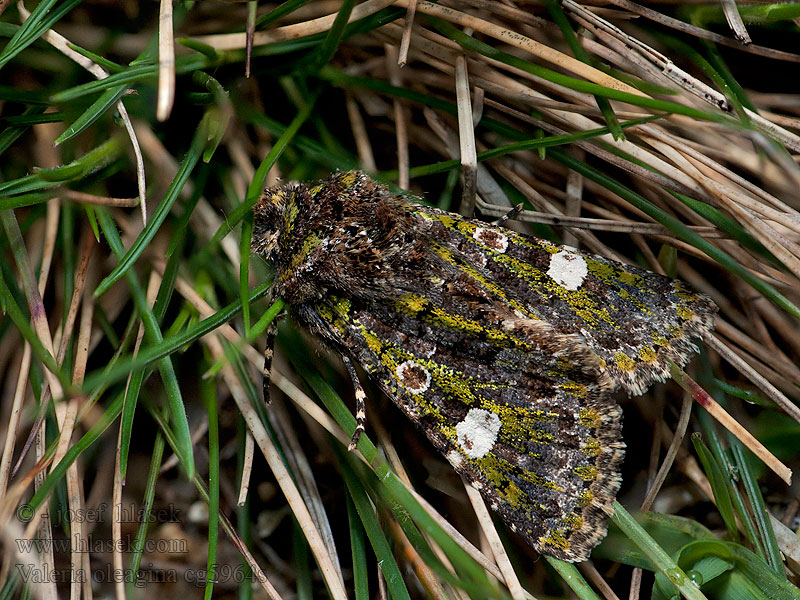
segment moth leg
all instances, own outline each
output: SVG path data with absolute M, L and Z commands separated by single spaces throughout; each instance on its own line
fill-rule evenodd
M 506 221 L 514 219 L 522 212 L 523 208 L 523 204 L 521 203 L 515 206 L 509 210 L 506 214 L 496 220 L 492 222 L 492 225 L 499 226 L 505 223 Z
M 355 369 L 349 357 L 342 355 L 343 362 L 353 382 L 356 405 L 356 427 L 348 447 L 348 451 L 353 451 L 357 446 L 360 437 L 365 429 L 366 419 L 365 402 L 366 396 Z
M 275 342 L 277 333 L 277 328 L 276 319 L 273 319 L 266 329 L 266 343 L 264 351 L 264 360 L 262 386 L 264 403 L 268 405 L 271 401 L 270 389 L 271 369 L 274 353 Z

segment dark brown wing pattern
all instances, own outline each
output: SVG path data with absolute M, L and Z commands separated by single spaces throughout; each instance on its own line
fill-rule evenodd
M 286 301 L 295 317 L 339 350 L 354 358 L 515 531 L 540 551 L 569 561 L 584 560 L 606 532 L 605 523 L 620 483 L 619 470 L 623 455 L 620 409 L 611 397 L 617 388 L 636 395 L 668 373 L 670 360 L 683 366 L 694 347 L 692 339 L 711 328 L 715 306 L 679 281 L 449 213 L 409 203 L 360 172 L 338 173 L 316 186 L 287 186 L 266 191 L 255 209 L 253 249 L 275 264 L 274 294 Z

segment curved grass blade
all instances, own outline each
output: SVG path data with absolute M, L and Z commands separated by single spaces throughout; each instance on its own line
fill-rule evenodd
M 218 413 L 217 402 L 217 392 L 214 380 L 206 379 L 200 379 L 200 393 L 207 407 L 208 421 L 208 461 L 209 465 L 208 484 L 208 544 L 206 585 L 204 595 L 204 600 L 211 600 L 216 578 L 216 562 L 219 530 L 220 458 Z
M 285 150 L 301 126 L 309 117 L 314 106 L 316 97 L 312 97 L 308 102 L 299 112 L 270 150 L 257 169 L 247 191 L 244 201 L 235 208 L 227 218 L 225 223 L 217 230 L 203 249 L 196 259 L 201 262 L 210 257 L 210 252 L 232 228 L 242 220 L 246 214 L 250 213 L 261 194 L 266 177 L 269 170 Z
M 351 458 L 345 455 L 344 451 L 337 442 L 332 442 L 332 448 L 337 458 L 341 473 L 361 522 L 378 560 L 380 568 L 391 596 L 395 600 L 410 600 L 410 595 L 403 579 L 402 575 L 373 509 L 370 500 L 352 469 Z
M 363 527 L 359 520 L 352 498 L 348 495 L 346 498 L 346 503 L 351 545 L 351 551 L 353 567 L 353 584 L 355 600 L 369 600 L 369 583 L 366 552 Z
M 120 136 L 115 136 L 68 164 L 46 169 L 36 169 L 35 173 L 0 184 L 0 196 L 10 196 L 53 187 L 81 179 L 97 171 L 110 164 L 122 155 L 123 148 Z
M 162 343 L 154 344 L 143 349 L 135 359 L 130 358 L 104 372 L 90 374 L 84 381 L 83 390 L 91 390 L 102 385 L 106 385 L 125 378 L 131 369 L 139 368 L 168 356 L 184 346 L 197 340 L 230 320 L 241 308 L 241 302 L 236 300 L 213 315 L 201 321 L 194 326 L 181 333 L 164 339 Z M 271 283 L 265 283 L 253 290 L 249 298 L 250 303 L 266 295 Z
M 139 258 L 155 235 L 172 208 L 195 166 L 201 157 L 207 141 L 207 129 L 206 120 L 209 113 L 206 113 L 192 140 L 190 147 L 163 199 L 143 230 L 131 247 L 121 258 L 117 266 L 100 283 L 94 293 L 94 297 L 99 297 L 127 273 Z
M 61 5 L 54 9 L 57 0 L 43 0 L 34 8 L 29 17 L 17 30 L 0 54 L 0 69 L 42 35 L 69 12 L 84 0 L 67 0 Z
M 722 469 L 711 452 L 704 444 L 699 434 L 695 433 L 692 437 L 693 445 L 707 476 L 712 489 L 717 508 L 724 522 L 730 538 L 736 541 L 739 537 L 732 502 L 726 479 L 722 474 Z
M 185 239 L 185 233 L 191 213 L 204 189 L 205 177 L 201 175 L 192 196 L 185 209 L 167 253 L 167 263 L 153 308 L 153 314 L 159 324 L 163 321 L 172 293 L 180 264 L 181 254 L 178 250 L 182 246 Z M 145 374 L 145 367 L 137 369 L 133 370 L 126 391 L 125 403 L 120 428 L 119 452 L 120 456 L 119 461 L 122 480 L 126 479 L 129 450 L 135 412 L 138 401 L 139 393 Z M 208 173 L 206 168 L 203 173 Z
M 779 576 L 758 556 L 750 550 L 736 543 L 717 540 L 704 540 L 688 544 L 680 550 L 676 557 L 678 564 L 686 570 L 694 570 L 696 566 L 699 572 L 708 571 L 714 566 L 707 563 L 711 559 L 728 564 L 732 567 L 721 575 L 728 579 L 727 585 L 721 586 L 725 598 L 746 598 L 754 600 L 796 600 L 800 595 L 800 590 L 786 579 Z M 720 589 L 719 585 L 713 589 Z
M 611 518 L 616 525 L 622 530 L 647 557 L 655 568 L 667 578 L 680 592 L 688 600 L 707 600 L 704 594 L 696 587 L 694 583 L 686 574 L 622 506 L 619 502 L 615 501 L 614 506 L 614 513 Z
M 574 564 L 568 563 L 551 556 L 543 556 L 549 565 L 557 572 L 574 593 L 579 600 L 599 600 L 599 597 L 589 585 Z
M 467 589 L 477 597 L 494 597 L 498 590 L 490 584 L 484 571 L 427 513 L 395 474 L 366 435 L 362 435 L 357 447 L 371 467 L 381 485 L 382 493 L 393 502 L 398 503 L 422 530 L 426 532 L 440 547 L 448 557 L 462 579 L 456 584 Z M 349 435 L 355 430 L 355 418 L 335 391 L 307 362 L 300 349 L 303 345 L 295 337 L 296 343 L 283 346 L 296 370 L 320 399 L 329 413 Z
M 98 99 L 94 102 L 61 134 L 55 139 L 54 143 L 56 146 L 68 140 L 82 132 L 98 119 L 124 95 L 128 88 L 124 86 L 118 86 L 104 91 Z
M 174 425 L 176 440 L 176 452 L 190 480 L 194 477 L 195 471 L 192 442 L 185 410 L 173 365 L 169 357 L 159 358 L 159 368 Z M 148 344 L 155 345 L 164 341 L 156 318 L 149 306 L 143 289 L 134 271 L 127 271 L 125 276 L 137 309 L 141 316 L 145 329 L 145 338 Z M 123 246 L 114 223 L 105 207 L 97 207 L 97 213 L 102 230 L 113 252 L 118 258 L 123 256 Z
M 545 0 L 546 7 L 551 17 L 561 30 L 562 34 L 574 55 L 577 59 L 587 64 L 592 64 L 590 57 L 578 40 L 574 31 L 562 9 L 560 2 L 556 0 Z M 624 139 L 624 135 L 617 118 L 608 100 L 601 96 L 595 94 L 595 100 L 604 117 L 607 126 L 616 141 Z

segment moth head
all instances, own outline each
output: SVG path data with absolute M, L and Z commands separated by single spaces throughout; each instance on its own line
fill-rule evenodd
M 279 243 L 281 235 L 284 229 L 288 207 L 294 205 L 294 197 L 297 191 L 297 185 L 287 185 L 269 188 L 263 191 L 261 196 L 254 207 L 253 231 L 251 245 L 251 251 L 260 255 L 270 261 L 274 261 L 279 250 Z

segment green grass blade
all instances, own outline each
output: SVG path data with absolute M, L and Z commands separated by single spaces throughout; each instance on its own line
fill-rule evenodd
M 482 568 L 476 564 L 454 540 L 430 517 L 391 469 L 366 435 L 362 435 L 357 448 L 370 464 L 387 497 L 401 506 L 422 530 L 432 537 L 448 557 L 462 580 L 457 585 L 467 588 L 478 597 L 493 597 L 497 592 L 496 588 L 490 584 Z M 309 365 L 299 349 L 303 345 L 298 341 L 290 345 L 282 345 L 296 369 L 323 403 L 326 409 L 343 429 L 350 434 L 355 430 L 355 418 L 329 384 Z
M 800 17 L 800 5 L 793 3 L 773 3 L 773 4 L 737 6 L 737 10 L 746 24 L 756 24 L 761 25 L 778 22 L 789 21 Z M 720 5 L 689 6 L 685 5 L 683 11 L 691 15 L 690 20 L 697 24 L 726 24 L 726 19 Z
M 71 42 L 66 45 L 71 49 L 85 57 L 111 73 L 121 72 L 125 68 L 120 64 L 115 62 L 107 58 L 92 52 Z
M 312 579 L 313 575 L 311 567 L 311 555 L 307 540 L 298 524 L 295 520 L 293 523 L 292 534 L 293 565 L 296 572 L 296 598 L 299 600 L 313 600 Z
M 123 396 L 120 392 L 106 408 L 103 414 L 89 430 L 74 444 L 69 448 L 59 463 L 53 468 L 28 503 L 36 511 L 47 499 L 55 487 L 64 477 L 69 466 L 100 437 L 122 412 Z
M 4 153 L 17 139 L 29 129 L 30 125 L 25 123 L 13 124 L 9 123 L 9 126 L 0 133 L 0 154 Z M 47 107 L 46 105 L 34 105 L 27 108 L 18 118 L 26 117 L 30 119 L 42 116 Z
M 735 466 L 731 461 L 728 453 L 723 446 L 723 440 L 719 434 L 716 422 L 704 408 L 698 407 L 696 414 L 705 433 L 710 448 L 716 460 L 717 464 L 722 465 L 722 471 L 727 480 L 731 499 L 740 523 L 746 538 L 753 548 L 764 556 L 764 550 L 750 511 L 738 486 L 735 474 Z M 713 370 L 706 351 L 701 351 L 699 361 L 698 380 L 723 407 L 726 403 L 720 389 L 714 386 Z
M 141 503 L 143 514 L 150 514 L 154 501 L 156 484 L 161 466 L 165 444 L 165 440 L 163 435 L 159 430 L 155 436 L 147 478 L 144 486 L 145 494 Z M 148 529 L 150 524 L 148 519 L 142 519 L 139 524 L 130 551 L 129 567 L 132 573 L 138 573 L 145 549 Z M 129 582 L 126 588 L 130 594 L 135 582 Z
M 363 527 L 358 518 L 357 513 L 352 499 L 348 494 L 346 501 L 351 547 L 351 552 L 353 567 L 353 587 L 355 600 L 369 600 L 370 596 L 369 591 L 369 583 L 367 561 Z
M 314 62 L 313 71 L 317 71 L 330 62 L 344 36 L 347 24 L 355 3 L 354 0 L 343 0 L 333 24 L 329 30 L 323 42 L 317 51 Z
M 124 255 L 112 272 L 101 281 L 94 293 L 95 297 L 99 297 L 127 273 L 140 257 L 147 246 L 152 240 L 178 198 L 192 171 L 202 155 L 203 150 L 207 141 L 206 127 L 201 123 L 194 135 L 189 149 L 163 199 L 143 230 L 131 247 Z
M 30 345 L 39 360 L 57 377 L 65 391 L 74 391 L 71 382 L 71 377 L 60 368 L 55 359 L 45 348 L 40 339 L 30 324 L 30 317 L 23 312 L 6 283 L 0 270 L 0 304 L 5 312 L 9 316 L 21 335 Z
M 672 191 L 671 194 L 704 218 L 708 220 L 732 238 L 748 249 L 770 261 L 777 268 L 783 268 L 782 263 L 776 258 L 754 237 L 736 221 L 726 216 L 718 209 L 706 203 Z
M 783 562 L 780 551 L 760 487 L 751 467 L 749 457 L 745 455 L 745 450 L 739 441 L 729 434 L 729 441 L 734 462 L 738 470 L 739 477 L 743 483 L 752 509 L 752 514 L 759 532 L 766 561 L 779 577 L 786 578 Z
M 670 557 L 619 503 L 614 502 L 614 513 L 611 518 L 616 525 L 622 530 L 647 557 L 659 572 L 663 574 L 680 592 L 688 600 L 707 600 L 705 595 L 697 588 L 693 582 Z
M 193 478 L 195 471 L 193 453 L 193 447 L 186 414 L 173 364 L 167 356 L 159 359 L 159 368 L 161 375 L 174 424 L 176 439 L 177 454 L 189 478 Z M 145 338 L 148 344 L 157 345 L 164 341 L 156 318 L 148 305 L 144 291 L 134 271 L 130 270 L 124 274 L 130 289 L 137 309 L 141 315 L 145 330 Z M 122 257 L 124 249 L 115 225 L 106 207 L 98 207 L 97 213 L 105 237 L 113 252 L 118 258 Z
M 217 399 L 217 391 L 215 381 L 208 379 L 200 380 L 200 394 L 206 404 L 208 417 L 208 450 L 209 454 L 208 513 L 208 536 L 207 575 L 204 599 L 208 600 L 212 598 L 217 569 L 217 553 L 219 525 L 220 463 L 220 448 Z
M 35 174 L 26 176 L 0 184 L 0 196 L 7 196 L 52 187 L 84 178 L 100 170 L 122 156 L 123 150 L 121 137 L 115 136 L 91 150 L 81 157 L 67 164 L 53 168 L 41 169 L 35 169 Z
M 182 247 L 185 240 L 185 235 L 192 212 L 203 190 L 208 169 L 203 169 L 196 183 L 192 197 L 187 204 L 181 219 L 176 228 L 174 237 L 166 253 L 167 263 L 153 308 L 153 313 L 158 323 L 162 322 L 172 296 L 182 256 L 178 250 Z M 144 378 L 144 366 L 133 371 L 126 392 L 125 404 L 121 421 L 119 447 L 121 476 L 124 482 L 126 477 L 130 442 L 135 411 L 138 401 L 139 392 Z
M 711 486 L 717 508 L 724 522 L 730 538 L 738 541 L 738 532 L 731 498 L 726 479 L 722 473 L 722 467 L 717 462 L 711 451 L 707 448 L 698 434 L 692 434 L 692 442 Z
M 241 310 L 241 302 L 236 300 L 213 315 L 201 321 L 194 326 L 181 333 L 164 339 L 162 343 L 150 345 L 142 350 L 136 358 L 128 358 L 107 371 L 89 374 L 86 378 L 83 386 L 83 390 L 91 390 L 101 385 L 105 385 L 125 378 L 131 369 L 140 368 L 170 355 L 182 347 L 195 341 L 226 323 Z M 249 298 L 250 303 L 266 295 L 270 286 L 268 282 L 254 289 Z
M 309 117 L 314 106 L 314 98 L 312 98 L 299 112 L 270 150 L 257 169 L 248 189 L 246 197 L 243 202 L 234 209 L 225 222 L 214 234 L 201 253 L 200 261 L 204 260 L 228 232 L 251 211 L 261 194 L 266 176 L 269 170 L 285 150 L 301 126 Z
M 337 442 L 333 442 L 332 447 L 351 498 L 377 559 L 391 597 L 395 600 L 410 600 L 410 595 L 407 589 L 402 575 L 373 509 L 370 500 L 356 476 L 351 465 L 352 458 L 346 455 L 344 451 Z
M 293 12 L 309 2 L 311 0 L 286 0 L 285 2 L 258 18 L 255 22 L 255 27 L 257 30 L 265 28 L 273 22 Z
M 56 0 L 43 0 L 34 8 L 29 17 L 17 30 L 0 54 L 0 69 L 35 41 L 76 6 L 84 0 L 68 0 L 56 8 L 53 8 L 57 2 Z
M 114 88 L 110 88 L 104 91 L 98 99 L 91 105 L 60 135 L 56 139 L 53 144 L 58 145 L 72 138 L 85 130 L 98 119 L 124 95 L 128 88 L 123 86 L 119 86 Z
M 252 212 L 248 212 L 242 219 L 242 226 L 239 246 L 241 259 L 240 266 L 240 286 L 239 291 L 242 304 L 242 312 L 244 335 L 245 339 L 250 336 L 250 306 L 248 300 L 249 293 L 250 255 L 250 248 L 252 239 L 253 221 L 253 216 Z
M 572 144 L 578 141 L 588 140 L 611 133 L 608 126 L 572 133 L 539 137 L 503 145 L 477 153 L 477 161 L 482 162 L 518 151 L 532 150 Z M 414 167 L 409 170 L 410 177 L 415 178 L 448 171 L 461 166 L 460 160 L 448 160 L 431 164 Z M 667 115 L 656 115 L 623 122 L 620 126 L 620 130 L 664 118 Z M 378 176 L 387 182 L 397 179 L 397 170 L 381 172 Z
M 579 600 L 600 600 L 599 597 L 589 585 L 585 579 L 574 565 L 550 556 L 544 556 L 547 562 L 561 577 L 574 593 Z
M 593 64 L 588 54 L 580 43 L 562 8 L 560 3 L 556 0 L 545 0 L 545 2 L 548 12 L 561 31 L 574 56 L 579 60 L 587 64 Z M 624 135 L 617 118 L 608 100 L 601 96 L 595 95 L 595 100 L 604 117 L 607 126 L 616 141 L 624 139 Z

